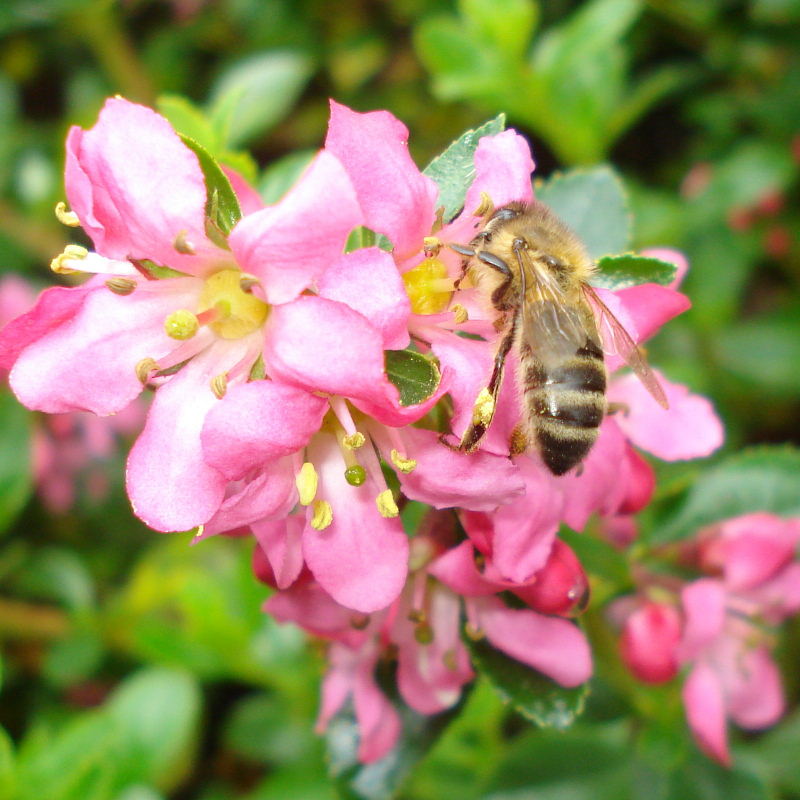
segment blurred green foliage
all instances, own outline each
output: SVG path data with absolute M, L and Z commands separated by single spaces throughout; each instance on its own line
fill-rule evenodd
M 581 164 L 597 183 L 587 194 L 586 215 L 600 202 L 610 214 L 607 160 L 622 174 L 627 200 L 615 212 L 632 220 L 631 245 L 680 247 L 692 264 L 685 285 L 694 307 L 653 341 L 650 357 L 668 376 L 710 396 L 727 423 L 728 445 L 715 464 L 660 464 L 658 501 L 645 517 L 642 529 L 661 543 L 688 535 L 699 525 L 756 506 L 798 514 L 800 467 L 795 449 L 757 447 L 738 455 L 740 446 L 800 442 L 800 245 L 798 241 L 800 125 L 800 4 L 795 0 L 400 0 L 388 3 L 311 0 L 6 0 L 0 6 L 0 265 L 41 285 L 53 282 L 46 265 L 69 239 L 51 211 L 62 197 L 63 139 L 69 124 L 91 125 L 105 96 L 116 93 L 153 105 L 201 147 L 254 182 L 267 202 L 279 199 L 323 140 L 329 95 L 360 110 L 388 108 L 410 126 L 412 152 L 423 165 L 461 133 L 498 114 L 531 138 L 540 176 Z M 322 659 L 297 631 L 276 624 L 259 612 L 267 592 L 252 580 L 249 540 L 216 538 L 189 547 L 189 536 L 159 537 L 133 521 L 122 491 L 122 457 L 103 462 L 111 487 L 103 501 L 84 491 L 67 513 L 53 514 L 36 498 L 29 442 L 43 431 L 41 418 L 25 411 L 4 391 L 0 396 L 0 679 L 0 796 L 1 800 L 320 799 L 336 798 L 321 740 L 312 733 Z M 566 732 L 533 729 L 505 709 L 488 684 L 481 681 L 405 781 L 403 798 L 509 800 L 791 798 L 800 796 L 800 725 L 796 709 L 776 730 L 735 744 L 736 770 L 727 773 L 698 755 L 683 726 L 677 685 L 653 689 L 637 685 L 622 671 L 610 632 L 592 612 L 586 623 L 603 668 L 594 683 L 583 719 Z M 623 557 L 599 538 L 565 534 L 597 579 L 595 599 L 605 599 L 630 581 Z M 351 772 L 337 790 L 363 797 L 386 797 L 393 775 Z M 556 208 L 567 177 L 556 178 L 540 191 Z M 784 661 L 797 670 L 800 636 L 788 636 Z M 593 245 L 599 257 L 628 245 L 604 242 L 602 224 Z M 423 754 L 410 748 L 397 776 Z M 790 704 L 796 708 L 799 680 L 790 677 Z

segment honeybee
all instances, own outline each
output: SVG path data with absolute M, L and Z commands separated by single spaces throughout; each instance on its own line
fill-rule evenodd
M 519 358 L 518 384 L 523 413 L 521 426 L 512 438 L 512 454 L 534 444 L 548 470 L 561 476 L 581 463 L 596 441 L 607 407 L 605 394 L 607 377 L 599 326 L 603 326 L 616 351 L 633 370 L 662 408 L 668 406 L 664 391 L 633 340 L 589 284 L 596 269 L 582 242 L 548 207 L 540 203 L 515 202 L 488 212 L 483 230 L 465 247 L 454 243 L 447 246 L 464 256 L 462 280 L 467 277 L 498 315 L 494 326 L 500 333 L 490 380 L 475 402 L 473 416 L 456 449 L 474 452 L 492 421 L 508 352 L 515 348 Z

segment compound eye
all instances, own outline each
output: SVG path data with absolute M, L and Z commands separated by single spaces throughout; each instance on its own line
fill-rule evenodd
M 504 221 L 514 219 L 520 214 L 516 209 L 506 207 L 497 209 L 490 219 Z
M 552 269 L 559 269 L 563 268 L 563 264 L 559 260 L 553 256 L 545 253 L 542 257 L 542 261 L 549 267 Z

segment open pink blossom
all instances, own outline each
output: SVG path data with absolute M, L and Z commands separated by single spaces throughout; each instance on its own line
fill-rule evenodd
M 92 130 L 71 129 L 67 142 L 66 191 L 75 219 L 94 241 L 95 253 L 72 247 L 53 263 L 58 270 L 95 273 L 93 278 L 78 288 L 55 288 L 45 291 L 32 311 L 7 327 L 0 343 L 0 363 L 11 368 L 11 386 L 27 406 L 52 413 L 83 409 L 107 416 L 125 407 L 141 392 L 143 382 L 159 386 L 144 429 L 129 457 L 127 478 L 129 494 L 138 515 L 157 530 L 186 530 L 211 518 L 225 497 L 227 478 L 203 460 L 199 435 L 204 417 L 228 385 L 246 381 L 257 361 L 281 334 L 283 307 L 307 300 L 298 296 L 317 281 L 325 268 L 341 254 L 350 231 L 362 222 L 362 215 L 346 172 L 333 154 L 321 152 L 296 185 L 278 204 L 244 215 L 224 241 L 221 231 L 208 235 L 207 188 L 198 159 L 162 117 L 148 109 L 118 98 L 108 100 Z M 389 389 L 384 375 L 377 393 Z

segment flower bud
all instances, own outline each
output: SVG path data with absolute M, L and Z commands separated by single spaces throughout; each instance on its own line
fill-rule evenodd
M 588 602 L 589 588 L 587 576 L 578 559 L 570 547 L 560 540 L 556 540 L 545 566 L 536 574 L 534 583 L 513 591 L 533 609 L 542 613 L 563 616 L 573 616 L 584 610 Z
M 678 670 L 678 662 L 676 652 L 681 636 L 681 618 L 677 609 L 673 606 L 661 603 L 648 602 L 630 614 L 624 625 L 620 642 L 620 648 L 622 659 L 634 675 L 641 681 L 654 684 L 666 682 L 675 676 Z

